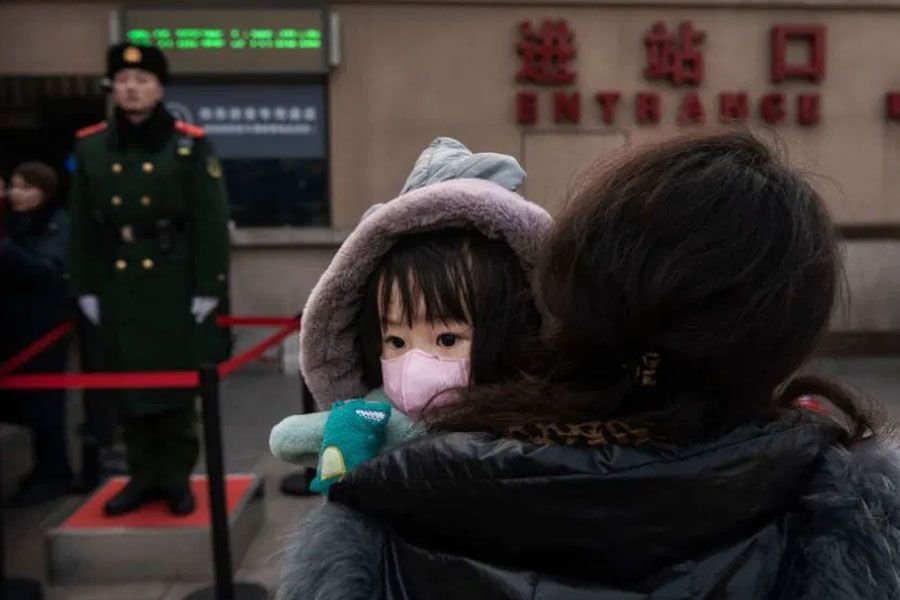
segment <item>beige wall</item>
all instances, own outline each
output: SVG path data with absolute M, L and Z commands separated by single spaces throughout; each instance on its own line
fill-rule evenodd
M 236 250 L 233 257 L 232 276 L 232 311 L 238 314 L 293 315 L 301 309 L 311 289 L 334 255 L 335 248 L 270 248 Z M 832 329 L 836 331 L 900 331 L 900 279 L 896 275 L 900 266 L 900 241 L 851 241 L 843 244 L 846 267 L 846 288 L 833 320 Z
M 103 72 L 105 60 L 105 50 L 109 42 L 109 13 L 118 3 L 106 2 L 43 2 L 34 0 L 26 2 L 0 3 L 0 75 L 98 74 Z
M 840 331 L 875 331 L 900 330 L 900 279 L 897 275 L 900 270 L 900 241 L 852 241 L 844 244 L 846 288 L 844 292 L 844 301 L 836 313 L 831 328 Z
M 292 316 L 301 310 L 310 291 L 334 255 L 336 248 L 269 248 L 265 249 L 242 249 L 234 252 L 232 259 L 232 313 Z
M 334 222 L 339 225 L 353 224 L 366 205 L 394 196 L 418 150 L 439 133 L 456 136 L 474 148 L 512 153 L 522 158 L 532 177 L 524 192 L 534 200 L 553 207 L 569 175 L 585 163 L 584 150 L 595 146 L 599 155 L 614 149 L 613 138 L 629 146 L 690 127 L 675 125 L 676 105 L 684 92 L 667 83 L 644 81 L 644 34 L 659 19 L 673 28 L 682 20 L 691 20 L 708 34 L 704 44 L 707 79 L 698 91 L 705 103 L 709 121 L 716 122 L 719 91 L 747 90 L 753 105 L 767 91 L 820 92 L 823 104 L 821 125 L 805 129 L 792 116 L 773 132 L 786 143 L 791 161 L 826 177 L 817 182 L 840 222 L 900 222 L 900 124 L 887 124 L 884 118 L 884 92 L 900 88 L 900 54 L 884 52 L 900 30 L 900 11 L 828 10 L 782 10 L 739 8 L 541 7 L 410 5 L 377 6 L 361 4 L 336 5 L 342 21 L 343 61 L 331 79 Z M 540 89 L 542 123 L 531 129 L 516 125 L 513 101 L 518 90 L 534 89 L 513 82 L 520 63 L 515 51 L 520 20 L 567 19 L 576 35 L 578 81 L 568 89 L 583 93 L 582 125 L 555 126 L 550 119 L 550 91 Z M 826 78 L 820 85 L 794 81 L 775 87 L 769 80 L 770 27 L 782 23 L 820 23 L 828 27 Z M 658 126 L 635 126 L 632 95 L 639 90 L 659 91 L 663 100 L 663 122 Z M 596 90 L 622 90 L 623 94 L 616 127 L 604 127 L 592 98 Z M 756 111 L 750 123 L 760 129 L 763 124 Z

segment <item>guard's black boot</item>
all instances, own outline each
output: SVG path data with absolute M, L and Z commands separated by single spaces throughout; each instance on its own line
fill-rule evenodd
M 161 498 L 162 496 L 158 488 L 137 483 L 133 480 L 130 480 L 123 489 L 107 502 L 104 508 L 104 514 L 111 517 L 123 515 L 134 511 L 148 503 Z
M 169 487 L 166 491 L 166 499 L 170 510 L 174 515 L 183 516 L 191 514 L 195 509 L 195 500 L 192 493 L 189 482 L 185 482 Z

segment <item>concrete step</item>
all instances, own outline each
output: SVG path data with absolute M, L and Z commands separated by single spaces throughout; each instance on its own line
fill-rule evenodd
M 162 502 L 151 503 L 133 514 L 107 519 L 101 510 L 106 501 L 125 485 L 126 478 L 113 478 L 59 526 L 46 533 L 48 579 L 56 585 L 103 583 L 156 580 L 183 581 L 210 581 L 213 575 L 208 493 L 205 476 L 194 476 L 191 481 L 198 507 L 195 513 L 186 517 L 173 517 Z M 235 569 L 239 567 L 249 546 L 265 521 L 262 479 L 254 475 L 229 475 L 227 482 L 227 490 L 232 561 Z

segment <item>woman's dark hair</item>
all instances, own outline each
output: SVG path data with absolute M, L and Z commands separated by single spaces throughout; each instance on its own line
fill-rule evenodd
M 455 228 L 405 235 L 397 241 L 370 276 L 365 287 L 362 312 L 358 321 L 358 337 L 366 384 L 373 388 L 382 385 L 380 360 L 383 334 L 393 288 L 398 290 L 402 318 L 411 324 L 420 317 L 432 323 L 459 321 L 470 323 L 474 330 L 471 355 L 471 382 L 489 384 L 505 381 L 516 375 L 517 351 L 526 347 L 529 340 L 535 340 L 541 323 L 521 262 L 505 241 L 491 240 L 474 230 Z
M 48 204 L 55 200 L 58 190 L 58 178 L 54 169 L 45 163 L 34 161 L 20 163 L 12 172 L 12 176 L 20 176 L 29 185 L 37 188 L 41 190 L 45 197 L 45 203 Z
M 25 219 L 20 215 L 10 215 L 10 235 L 14 237 L 22 235 L 43 235 L 50 223 L 53 217 L 60 208 L 61 204 L 58 197 L 58 179 L 55 169 L 44 163 L 32 161 L 19 164 L 12 172 L 12 176 L 19 175 L 29 185 L 40 189 L 44 195 L 44 200 L 41 205 L 30 211 Z
M 831 315 L 841 272 L 835 230 L 818 192 L 749 133 L 736 132 L 676 140 L 638 150 L 613 163 L 587 173 L 553 231 L 538 269 L 537 292 L 547 309 L 548 332 L 542 349 L 516 383 L 472 388 L 458 405 L 433 410 L 428 417 L 433 426 L 444 430 L 501 432 L 532 423 L 572 423 L 613 418 L 639 421 L 658 437 L 683 442 L 713 436 L 750 420 L 776 418 L 789 402 L 806 392 L 826 395 L 852 418 L 856 438 L 875 425 L 842 389 L 821 379 L 799 378 L 784 385 L 811 354 Z M 649 378 L 638 377 L 639 365 L 649 357 L 656 363 Z

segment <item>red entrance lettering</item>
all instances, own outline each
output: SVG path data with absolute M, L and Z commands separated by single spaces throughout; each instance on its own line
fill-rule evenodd
M 803 125 L 813 125 L 819 123 L 820 119 L 820 107 L 819 96 L 816 92 L 811 94 L 802 94 L 798 95 L 798 122 Z
M 526 125 L 531 125 L 537 123 L 537 97 L 535 93 L 529 92 L 522 92 L 517 95 L 516 102 L 517 117 L 519 124 Z
M 770 93 L 763 97 L 760 104 L 760 109 L 761 115 L 764 121 L 769 124 L 774 125 L 782 121 L 786 115 L 783 107 L 785 99 L 783 93 Z
M 739 121 L 745 121 L 749 116 L 749 103 L 747 94 L 743 92 L 737 93 L 724 93 L 720 94 L 720 118 L 722 122 Z
M 615 114 L 621 95 L 619 92 L 597 92 L 596 98 L 601 107 L 602 113 L 602 119 L 605 124 L 612 124 L 615 120 Z
M 548 85 L 564 85 L 574 82 L 575 72 L 569 69 L 569 64 L 576 54 L 574 43 L 574 34 L 569 28 L 565 20 L 551 21 L 545 19 L 539 30 L 535 30 L 531 22 L 522 22 L 519 28 L 521 39 L 517 46 L 518 53 L 522 58 L 522 66 L 516 77 L 517 81 Z
M 689 93 L 684 98 L 679 113 L 678 121 L 683 124 L 693 124 L 702 123 L 705 118 L 705 113 L 703 105 L 699 97 L 696 93 Z
M 699 85 L 703 80 L 703 55 L 698 47 L 705 37 L 705 33 L 695 29 L 690 21 L 681 23 L 677 37 L 669 33 L 666 26 L 663 22 L 656 23 L 645 37 L 645 44 L 647 48 L 647 64 L 644 76 L 649 79 L 668 79 L 675 85 Z
M 772 28 L 772 81 L 777 84 L 787 79 L 803 79 L 818 82 L 824 78 L 825 68 L 826 31 L 824 26 L 814 25 L 785 25 Z M 787 65 L 787 49 L 788 41 L 797 40 L 807 43 L 809 51 L 809 58 L 806 64 L 798 65 Z
M 563 92 L 557 92 L 554 96 L 554 119 L 556 123 L 561 123 L 566 121 L 577 124 L 580 120 L 580 109 L 581 101 L 580 93 L 573 93 L 569 95 Z
M 642 92 L 637 94 L 636 99 L 636 119 L 638 124 L 658 123 L 660 119 L 660 99 L 658 93 Z
M 890 120 L 900 120 L 900 92 L 889 92 L 886 97 L 886 104 L 887 118 Z

